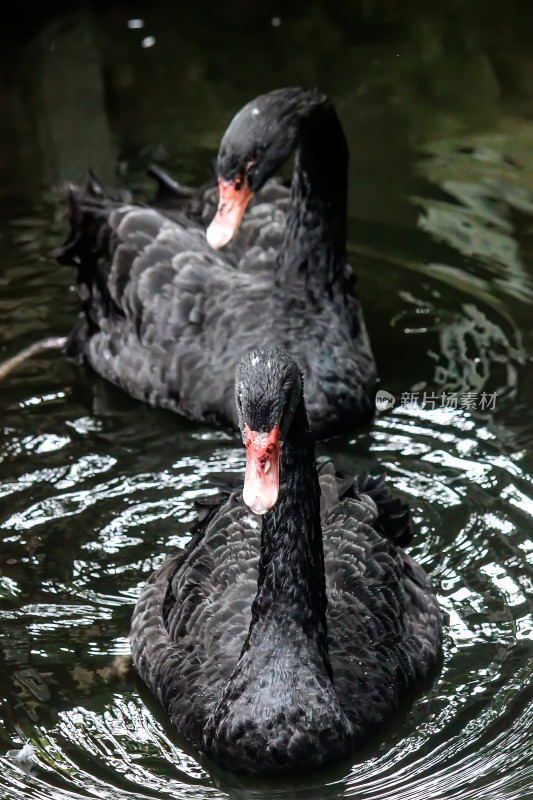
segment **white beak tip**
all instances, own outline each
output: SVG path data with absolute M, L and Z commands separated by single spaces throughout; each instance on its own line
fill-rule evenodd
M 217 250 L 225 246 L 231 239 L 231 233 L 225 228 L 213 221 L 206 231 L 206 238 L 208 243 L 211 248 Z
M 246 484 L 243 490 L 243 501 L 250 509 L 255 514 L 261 516 L 263 515 L 273 507 L 277 501 L 278 495 L 277 488 L 263 493 L 255 491 Z

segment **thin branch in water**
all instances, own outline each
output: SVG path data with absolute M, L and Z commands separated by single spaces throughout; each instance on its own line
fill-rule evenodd
M 39 341 L 25 348 L 14 356 L 0 363 L 0 381 L 4 378 L 19 366 L 26 360 L 46 350 L 61 349 L 66 345 L 67 337 L 50 337 Z

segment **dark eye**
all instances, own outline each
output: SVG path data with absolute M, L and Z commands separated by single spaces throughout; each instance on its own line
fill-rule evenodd
M 234 182 L 234 186 L 235 190 L 239 191 L 241 189 L 243 182 L 243 177 L 241 176 L 237 176 Z

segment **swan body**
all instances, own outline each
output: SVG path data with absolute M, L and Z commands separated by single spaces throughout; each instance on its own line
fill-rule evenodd
M 255 774 L 272 775 L 324 766 L 345 756 L 388 719 L 409 692 L 427 677 L 440 657 L 442 617 L 427 574 L 398 546 L 411 540 L 407 507 L 387 494 L 380 479 L 338 477 L 330 461 L 315 467 L 313 445 L 307 422 L 299 373 L 288 353 L 253 351 L 238 364 L 236 385 L 240 425 L 248 452 L 244 493 L 235 492 L 220 502 L 208 498 L 203 505 L 203 519 L 186 550 L 177 553 L 153 574 L 142 591 L 133 615 L 131 637 L 133 660 L 143 680 L 162 703 L 179 732 L 223 767 Z M 242 496 L 260 515 L 252 513 Z
M 318 92 L 284 88 L 255 99 L 238 113 L 222 139 L 218 158 L 219 188 L 205 187 L 196 193 L 178 186 L 159 170 L 153 169 L 161 191 L 149 206 L 133 203 L 125 193 L 112 193 L 91 177 L 85 189 L 70 188 L 71 233 L 67 243 L 56 252 L 60 262 L 76 265 L 83 317 L 70 336 L 68 353 L 91 365 L 98 373 L 136 398 L 209 423 L 236 427 L 237 419 L 233 397 L 233 378 L 237 362 L 250 348 L 282 345 L 297 358 L 306 378 L 308 415 L 315 436 L 327 437 L 370 421 L 374 411 L 376 369 L 359 300 L 349 289 L 345 254 L 347 145 L 331 102 Z M 270 177 L 294 150 L 296 155 L 290 190 Z

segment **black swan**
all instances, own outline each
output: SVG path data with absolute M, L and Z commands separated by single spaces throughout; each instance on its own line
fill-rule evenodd
M 97 372 L 138 399 L 179 412 L 190 418 L 238 427 L 232 391 L 236 362 L 253 347 L 282 345 L 293 354 L 305 373 L 310 424 L 316 436 L 324 437 L 355 428 L 373 417 L 376 369 L 359 301 L 348 289 L 349 273 L 345 260 L 348 145 L 331 101 L 316 91 L 290 88 L 273 91 L 247 104 L 232 121 L 222 139 L 218 156 L 220 198 L 217 206 L 216 186 L 195 192 L 181 188 L 157 168 L 151 170 L 159 181 L 159 195 L 149 207 L 131 203 L 125 194 L 108 191 L 92 177 L 84 190 L 70 186 L 71 233 L 68 242 L 55 253 L 60 261 L 78 267 L 78 285 L 84 316 L 71 334 L 68 353 L 89 363 Z M 296 155 L 290 190 L 270 177 L 295 149 Z M 225 246 L 232 237 L 248 204 L 249 209 L 234 241 L 220 254 L 208 245 Z
M 398 547 L 411 541 L 408 506 L 386 494 L 382 479 L 338 477 L 330 462 L 315 466 L 313 439 L 309 429 L 303 397 L 303 378 L 294 360 L 282 349 L 252 352 L 241 359 L 236 372 L 236 392 L 240 429 L 248 452 L 244 491 L 232 494 L 219 504 L 208 497 L 202 509 L 204 519 L 187 548 L 177 553 L 150 577 L 138 600 L 132 620 L 131 643 L 134 664 L 146 684 L 158 698 L 181 733 L 221 766 L 237 771 L 268 775 L 319 767 L 341 759 L 386 720 L 413 688 L 423 681 L 440 657 L 442 629 L 441 612 L 425 571 Z M 250 510 L 263 515 L 262 525 Z

